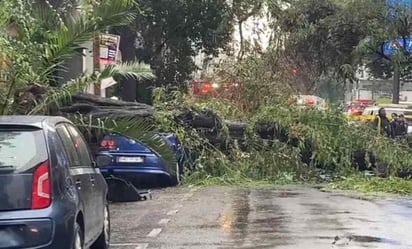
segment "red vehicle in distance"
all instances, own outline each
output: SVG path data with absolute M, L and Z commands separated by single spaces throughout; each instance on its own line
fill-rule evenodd
M 192 93 L 195 96 L 215 96 L 215 97 L 223 95 L 228 93 L 231 94 L 235 93 L 240 87 L 239 83 L 226 82 L 228 83 L 213 83 L 207 80 L 195 80 L 197 81 L 193 81 L 191 85 Z
M 365 108 L 373 105 L 373 100 L 367 99 L 357 99 L 350 103 L 348 107 L 348 114 L 351 116 L 361 116 Z

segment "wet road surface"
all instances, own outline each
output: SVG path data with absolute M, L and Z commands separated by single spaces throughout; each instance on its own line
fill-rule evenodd
M 148 249 L 152 248 L 169 249 L 221 249 L 244 248 L 257 249 L 276 248 L 287 249 L 298 248 L 309 249 L 338 248 L 382 248 L 401 249 L 412 248 L 412 201 L 408 199 L 392 198 L 363 199 L 358 196 L 344 194 L 337 192 L 323 192 L 316 189 L 299 187 L 241 189 L 225 187 L 210 187 L 206 188 L 176 188 L 154 191 L 152 200 L 133 203 L 113 204 L 111 208 L 112 224 L 112 249 Z

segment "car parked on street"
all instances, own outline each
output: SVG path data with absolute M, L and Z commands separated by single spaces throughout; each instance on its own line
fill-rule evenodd
M 181 179 L 183 168 L 183 164 L 180 157 L 180 144 L 175 135 L 167 133 L 159 133 L 155 136 L 160 136 L 175 154 L 176 158 L 172 165 L 168 166 L 168 164 L 157 152 L 140 142 L 121 134 L 112 133 L 104 135 L 99 147 L 97 151 L 97 155 L 104 156 L 104 155 L 112 157 L 112 161 L 111 165 L 99 168 L 105 177 L 117 177 L 127 181 L 138 187 L 153 187 L 172 186 L 178 184 Z
M 110 222 L 107 198 L 107 184 L 93 160 L 83 137 L 74 125 L 67 119 L 60 117 L 32 116 L 0 116 L 0 248 L 72 249 L 108 249 L 110 240 Z

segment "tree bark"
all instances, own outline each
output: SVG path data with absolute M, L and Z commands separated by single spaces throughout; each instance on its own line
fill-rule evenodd
M 239 30 L 240 46 L 238 57 L 238 60 L 242 60 L 244 52 L 244 45 L 243 28 L 243 21 L 239 21 L 238 26 Z
M 393 85 L 393 89 L 392 91 L 393 95 L 393 99 L 392 100 L 393 104 L 399 104 L 400 88 L 400 68 L 397 62 L 395 62 L 394 65 Z

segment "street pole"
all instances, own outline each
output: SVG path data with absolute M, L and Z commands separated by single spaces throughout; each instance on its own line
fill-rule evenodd
M 393 83 L 393 87 L 392 92 L 393 96 L 392 101 L 393 104 L 399 104 L 400 88 L 400 67 L 398 62 L 394 62 L 394 68 Z

